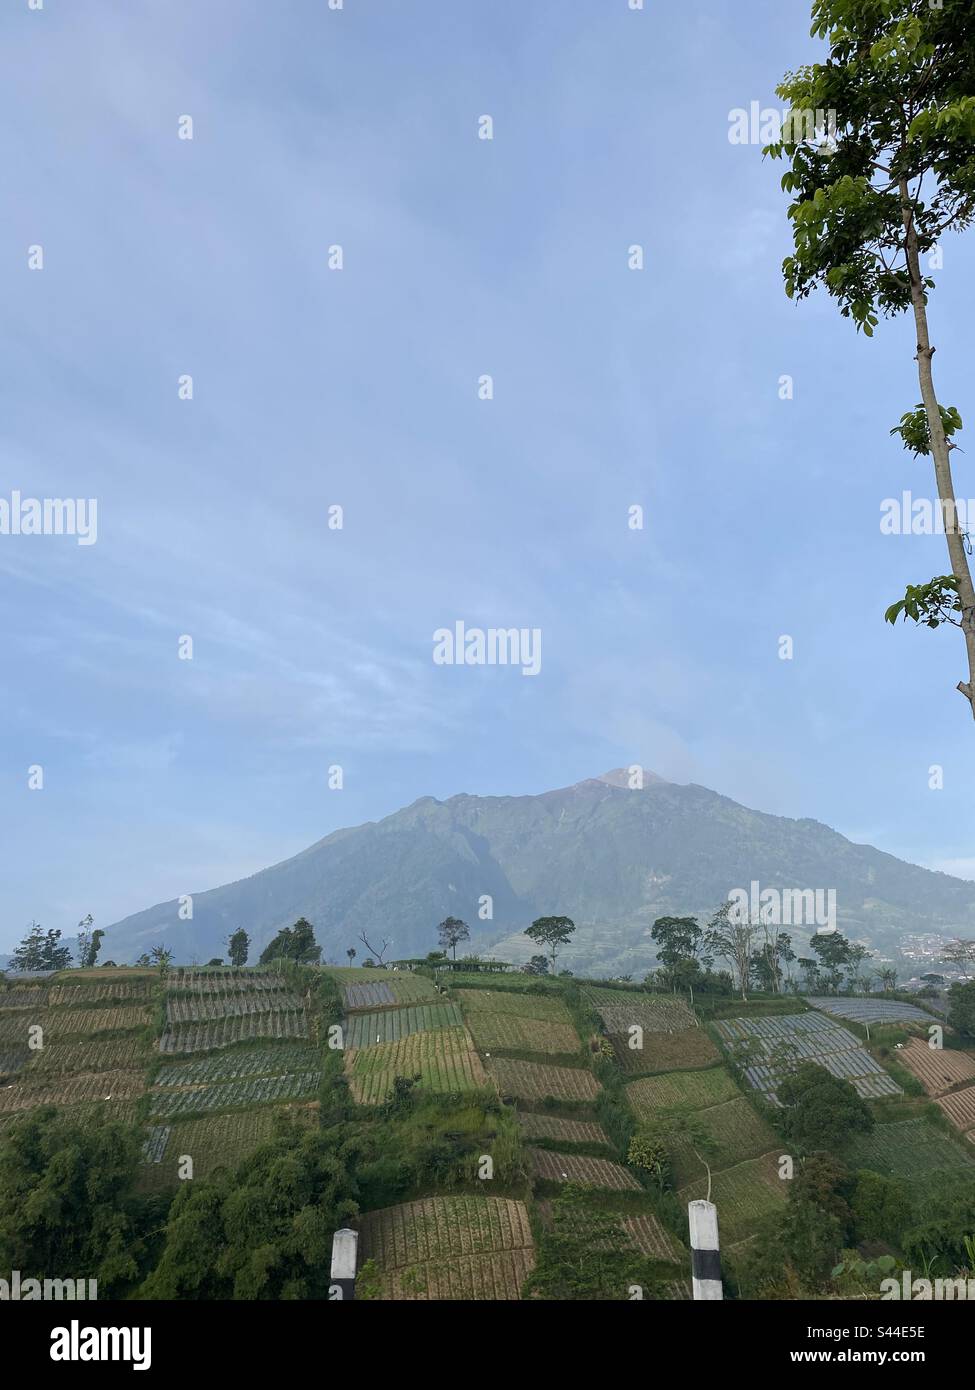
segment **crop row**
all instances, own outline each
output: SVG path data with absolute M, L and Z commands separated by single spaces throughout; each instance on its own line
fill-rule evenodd
M 975 1081 L 975 1058 L 972 1054 L 949 1049 L 933 1049 L 919 1039 L 912 1038 L 898 1054 L 898 1058 L 922 1084 L 929 1095 L 938 1095 L 956 1085 L 966 1082 Z
M 626 1074 L 640 1074 L 702 1068 L 720 1060 L 720 1054 L 708 1035 L 701 1027 L 694 1027 L 672 1032 L 651 1031 L 640 1034 L 617 1034 L 611 1032 L 609 1036 L 617 1064 Z
M 532 1170 L 536 1177 L 550 1181 L 583 1184 L 599 1189 L 610 1190 L 641 1190 L 639 1182 L 629 1170 L 610 1160 L 538 1149 L 529 1149 Z
M 876 1125 L 869 1134 L 856 1136 L 848 1145 L 843 1157 L 851 1169 L 868 1168 L 883 1175 L 898 1178 L 910 1186 L 920 1189 L 936 1188 L 941 1180 L 938 1175 L 954 1171 L 967 1173 L 975 1180 L 975 1162 L 958 1142 L 935 1128 L 923 1118 Z
M 480 1254 L 532 1245 L 531 1227 L 525 1204 L 513 1199 L 489 1196 L 440 1196 L 426 1198 L 371 1212 L 360 1218 L 362 1259 L 374 1259 L 381 1269 L 388 1270 L 453 1255 Z
M 156 1077 L 155 1088 L 164 1088 L 233 1080 L 245 1077 L 313 1070 L 320 1065 L 320 1053 L 315 1047 L 285 1044 L 271 1047 L 249 1048 L 243 1051 L 218 1054 L 191 1061 L 166 1065 Z
M 136 1002 L 150 998 L 153 986 L 151 980 L 136 977 L 130 980 L 101 981 L 90 983 L 53 986 L 49 993 L 49 1004 L 53 1007 L 67 1007 L 114 1002 Z
M 414 1033 L 441 1028 L 463 1026 L 463 1017 L 457 1004 L 445 1001 L 440 1003 L 411 1005 L 365 1013 L 350 1014 L 344 1026 L 344 1042 L 346 1047 L 364 1048 L 395 1041 Z
M 361 1104 L 377 1104 L 389 1098 L 395 1077 L 419 1075 L 422 1088 L 445 1093 L 457 1093 L 486 1086 L 487 1079 L 465 1028 L 455 1027 L 413 1034 L 396 1041 L 361 1050 L 347 1048 L 345 1052 L 345 1069 L 354 1099 Z
M 238 1017 L 225 1017 L 205 1023 L 189 1024 L 167 1029 L 159 1040 L 159 1050 L 166 1055 L 208 1051 L 229 1046 L 234 1043 L 259 1038 L 293 1039 L 306 1038 L 308 1034 L 307 1018 L 304 1012 L 275 1011 Z
M 166 1002 L 167 1022 L 172 1025 L 210 1021 L 225 1017 L 244 1017 L 251 1014 L 277 1010 L 297 1012 L 304 1010 L 304 1005 L 299 997 L 291 991 L 282 990 L 235 994 L 216 993 L 194 997 L 177 994 L 168 996 Z
M 13 985 L 4 987 L 0 984 L 0 1011 L 12 1009 L 31 1008 L 42 1009 L 47 1007 L 49 990 L 47 986 L 21 986 Z
M 877 1023 L 907 1021 L 931 1023 L 931 1016 L 920 1008 L 897 1000 L 849 998 L 840 996 L 806 997 L 805 1001 L 813 1008 L 837 1017 L 860 1023 Z
M 689 1201 L 707 1197 L 710 1186 L 710 1198 L 717 1208 L 722 1245 L 731 1245 L 752 1234 L 761 1218 L 780 1211 L 785 1201 L 788 1184 L 781 1176 L 775 1153 L 769 1153 L 712 1175 L 710 1181 L 706 1174 L 680 1189 L 676 1196 L 684 1208 Z
M 252 1105 L 263 1105 L 287 1100 L 310 1099 L 316 1095 L 320 1081 L 320 1072 L 316 1070 L 282 1075 L 240 1079 L 232 1082 L 189 1089 L 166 1089 L 153 1093 L 151 1111 L 154 1119 L 168 1119 L 219 1110 Z
M 114 1071 L 116 1072 L 74 1075 L 39 1084 L 16 1083 L 0 1090 L 0 1111 L 5 1113 L 17 1110 L 33 1109 L 45 1105 L 67 1105 L 83 1101 L 128 1100 L 138 1097 L 145 1089 L 145 1080 L 142 1071 Z
M 526 1051 L 544 1055 L 570 1055 L 580 1051 L 580 1041 L 575 1029 L 570 1023 L 562 1023 L 503 1014 L 476 1012 L 469 1017 L 469 1026 L 477 1047 L 482 1050 L 505 1049 Z
M 190 990 L 199 994 L 220 993 L 269 992 L 287 987 L 287 981 L 281 973 L 271 971 L 203 970 L 179 969 L 168 974 L 167 981 L 169 989 Z
M 467 1015 L 473 1017 L 475 1013 L 510 1014 L 526 1018 L 571 1025 L 571 1017 L 563 1002 L 557 997 L 528 994 L 524 992 L 489 989 L 458 989 L 456 993 Z
M 525 1248 L 465 1256 L 455 1256 L 429 1264 L 396 1270 L 382 1276 L 380 1280 L 380 1298 L 385 1301 L 474 1302 L 519 1301 L 522 1286 L 534 1268 L 535 1258 L 533 1248 Z
M 140 1179 L 142 1190 L 158 1191 L 178 1187 L 178 1163 L 185 1156 L 193 1160 L 193 1178 L 207 1177 L 218 1167 L 234 1168 L 259 1146 L 273 1138 L 279 1117 L 286 1114 L 301 1123 L 314 1124 L 318 1107 L 311 1105 L 293 1105 L 207 1115 L 173 1124 L 157 1158 L 144 1166 Z
M 40 1074 L 64 1074 L 74 1072 L 97 1072 L 132 1068 L 148 1064 L 150 1053 L 148 1040 L 136 1035 L 89 1042 L 52 1042 L 31 1052 L 28 1071 L 33 1080 Z
M 975 1086 L 970 1086 L 937 1099 L 937 1104 L 955 1127 L 963 1131 L 975 1129 Z
M 533 1139 L 546 1139 L 566 1143 L 608 1145 L 609 1141 L 601 1126 L 593 1122 L 570 1119 L 555 1115 L 543 1114 L 521 1111 L 517 1116 L 519 1127 L 526 1138 Z
M 741 1093 L 724 1068 L 716 1067 L 707 1070 L 656 1075 L 628 1083 L 626 1093 L 631 1106 L 639 1119 L 648 1121 L 665 1111 L 694 1111 L 735 1098 Z
M 548 1096 L 563 1100 L 580 1101 L 593 1101 L 599 1093 L 600 1087 L 593 1074 L 588 1068 L 571 1068 L 505 1058 L 490 1058 L 488 1068 L 495 1080 L 502 1095 L 529 1100 L 541 1100 Z
M 618 996 L 618 1002 L 596 999 L 587 990 L 586 997 L 602 1019 L 609 1033 L 627 1033 L 631 1027 L 639 1026 L 646 1032 L 672 1032 L 697 1026 L 696 1016 L 681 999 L 663 998 L 646 995 L 630 997 L 623 995 Z

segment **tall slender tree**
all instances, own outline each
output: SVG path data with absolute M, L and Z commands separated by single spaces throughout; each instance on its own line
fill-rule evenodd
M 957 683 L 975 718 L 975 592 L 967 552 L 968 538 L 956 504 L 951 457 L 962 421 L 957 408 L 942 405 L 935 389 L 928 307 L 940 237 L 968 227 L 975 216 L 975 0 L 812 0 L 813 35 L 827 42 L 827 58 L 788 74 L 776 91 L 795 113 L 823 112 L 831 138 L 818 144 L 802 138 L 803 120 L 785 121 L 782 139 L 766 147 L 766 153 L 790 162 L 781 184 L 794 198 L 789 210 L 795 250 L 783 263 L 786 293 L 799 300 L 822 286 L 861 332 L 870 337 L 881 318 L 912 311 L 920 401 L 892 430 L 911 453 L 932 458 L 951 572 L 906 588 L 905 596 L 887 608 L 886 619 L 894 624 L 899 616 L 933 628 L 947 622 L 960 627 L 966 645 L 968 678 Z

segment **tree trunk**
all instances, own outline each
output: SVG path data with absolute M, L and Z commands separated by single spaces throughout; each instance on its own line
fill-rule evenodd
M 906 180 L 901 180 L 900 187 L 911 295 L 917 334 L 917 357 L 919 382 L 928 424 L 937 488 L 945 523 L 946 540 L 952 572 L 959 584 L 958 593 L 961 604 L 961 625 L 968 655 L 969 681 L 959 681 L 957 688 L 969 702 L 972 714 L 975 719 L 975 593 L 963 536 L 958 527 L 957 512 L 950 461 L 950 452 L 944 430 L 933 380 L 932 359 L 935 350 L 930 343 L 924 289 L 920 268 L 917 234 Z

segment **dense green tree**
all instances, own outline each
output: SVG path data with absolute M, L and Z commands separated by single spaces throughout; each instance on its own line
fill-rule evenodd
M 536 944 L 547 948 L 551 963 L 552 972 L 555 973 L 556 961 L 559 950 L 568 943 L 575 928 L 573 921 L 565 916 L 548 916 L 536 919 L 524 933 Z
M 948 1011 L 947 1020 L 950 1026 L 956 1029 L 967 1037 L 975 1037 L 975 980 L 965 983 L 957 982 L 952 984 L 948 992 Z
M 751 1297 L 801 1299 L 810 1297 L 827 1285 L 838 1258 L 848 1240 L 852 1218 L 846 1196 L 850 1177 L 840 1162 L 831 1156 L 817 1155 L 804 1160 L 787 1185 L 787 1199 L 784 1211 L 762 1224 L 748 1247 L 741 1266 L 743 1290 Z
M 468 925 L 460 919 L 448 915 L 439 925 L 438 929 L 440 946 L 445 952 L 451 950 L 454 961 L 456 959 L 456 948 L 459 943 L 470 939 L 470 930 Z
M 970 1262 L 970 1252 L 967 1243 L 975 1234 L 975 1185 L 966 1171 L 955 1175 L 941 1174 L 937 1182 L 927 1189 L 911 1223 L 904 1232 L 901 1242 L 907 1260 L 916 1270 L 925 1269 L 930 1262 L 934 1274 L 949 1275 Z
M 247 932 L 241 927 L 232 933 L 227 940 L 228 952 L 231 966 L 235 968 L 241 968 L 246 965 L 248 957 L 251 941 Z
M 79 968 L 86 969 L 93 968 L 96 963 L 102 940 L 105 934 L 101 929 L 93 929 L 93 916 L 89 913 L 78 925 L 78 960 Z
M 916 361 L 922 401 L 893 430 L 912 454 L 932 457 L 952 573 L 907 588 L 906 596 L 886 612 L 889 622 L 903 616 L 934 627 L 947 620 L 961 627 L 967 649 L 969 680 L 957 683 L 975 715 L 975 594 L 966 550 L 965 523 L 957 514 L 950 456 L 961 420 L 956 409 L 940 405 L 934 383 L 928 318 L 932 257 L 943 234 L 968 227 L 975 215 L 975 0 L 813 0 L 813 33 L 828 44 L 827 61 L 810 64 L 787 76 L 777 91 L 795 112 L 831 112 L 836 131 L 828 142 L 816 144 L 792 124 L 767 152 L 791 163 L 781 185 L 795 198 L 789 209 L 795 249 L 783 266 L 787 294 L 800 300 L 821 286 L 837 301 L 841 312 L 869 337 L 881 317 L 912 311 L 911 351 Z
M 539 976 L 549 975 L 549 962 L 547 957 L 543 955 L 533 955 L 528 962 L 523 967 L 523 972 L 530 975 Z
M 82 1128 L 67 1114 L 45 1106 L 18 1120 L 0 1137 L 0 1269 L 19 1269 L 25 1278 L 96 1278 L 102 1296 L 137 1279 L 142 1248 L 137 1216 L 139 1205 L 133 1195 L 143 1139 L 137 1129 L 109 1120 Z
M 663 1137 L 640 1131 L 631 1138 L 627 1153 L 627 1163 L 648 1173 L 661 1190 L 666 1186 L 671 1176 L 671 1162 L 668 1147 Z
M 61 932 L 58 928 L 45 930 L 34 921 L 23 940 L 12 954 L 12 967 L 18 971 L 55 971 L 65 969 L 70 965 L 71 952 L 69 947 L 60 945 Z
M 898 1246 L 911 1217 L 911 1204 L 907 1190 L 899 1180 L 865 1169 L 856 1174 L 850 1202 L 856 1242 L 881 1241 Z
M 331 1132 L 301 1129 L 295 1121 L 284 1122 L 280 1134 L 248 1157 L 233 1175 L 223 1169 L 211 1178 L 185 1183 L 172 1204 L 165 1232 L 165 1243 L 157 1267 L 142 1286 L 144 1297 L 167 1299 L 326 1299 L 328 1294 L 332 1237 L 336 1229 L 349 1223 L 358 1213 L 355 1182 Z
M 873 1114 L 849 1082 L 832 1076 L 827 1069 L 814 1063 L 804 1062 L 778 1085 L 777 1092 L 778 1098 L 784 1108 L 782 1123 L 788 1137 L 807 1151 L 839 1148 L 856 1133 L 869 1132 L 873 1127 Z
M 700 949 L 703 943 L 704 934 L 696 919 L 692 917 L 665 916 L 656 919 L 651 927 L 650 935 L 656 946 L 656 955 L 662 965 L 671 969 L 690 962 L 697 963 Z
M 321 948 L 316 944 L 312 925 L 302 916 L 292 927 L 281 929 L 264 950 L 259 958 L 260 964 L 265 965 L 276 959 L 282 958 L 291 960 L 304 964 L 315 964 L 320 960 Z
M 797 958 L 792 948 L 792 938 L 787 932 L 773 929 L 767 932 L 764 942 L 751 956 L 750 967 L 752 979 L 759 990 L 771 993 L 780 993 L 785 973 L 783 967 Z
M 811 948 L 819 960 L 819 981 L 828 993 L 835 993 L 839 988 L 844 970 L 848 967 L 851 961 L 852 946 L 848 939 L 838 931 L 814 933 L 810 941 Z

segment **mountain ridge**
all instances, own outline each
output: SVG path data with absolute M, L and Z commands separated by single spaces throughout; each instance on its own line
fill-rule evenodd
M 565 956 L 570 967 L 619 972 L 649 968 L 654 958 L 647 930 L 654 917 L 671 913 L 709 915 L 734 887 L 746 889 L 755 878 L 765 887 L 837 890 L 838 927 L 852 936 L 889 949 L 908 930 L 960 935 L 975 925 L 975 884 L 908 863 L 871 846 L 857 845 L 820 821 L 768 815 L 697 784 L 677 784 L 645 772 L 642 787 L 630 788 L 628 768 L 541 793 L 512 796 L 457 793 L 443 801 L 427 795 L 378 820 L 333 831 L 295 855 L 239 880 L 192 895 L 193 918 L 181 919 L 178 900 L 156 904 L 108 926 L 103 954 L 121 962 L 163 941 L 184 961 L 224 955 L 227 935 L 241 925 L 252 936 L 252 960 L 277 931 L 303 915 L 314 923 L 324 959 L 341 960 L 350 946 L 365 954 L 359 935 L 391 939 L 390 958 L 422 954 L 436 947 L 437 923 L 447 915 L 461 916 L 471 926 L 471 948 L 521 962 L 532 952 L 523 930 L 538 915 L 563 912 L 577 922 L 576 945 Z

